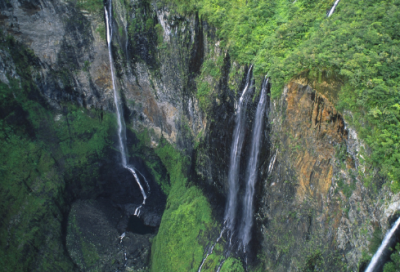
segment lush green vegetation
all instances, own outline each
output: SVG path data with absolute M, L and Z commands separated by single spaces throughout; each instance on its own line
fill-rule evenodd
M 131 147 L 130 151 L 130 155 L 139 157 L 143 160 L 157 183 L 161 188 L 164 193 L 168 196 L 171 189 L 171 185 L 169 181 L 168 182 L 168 177 L 164 173 L 164 167 L 157 155 L 151 147 L 150 149 L 151 142 L 150 133 L 152 132 L 145 128 L 142 132 L 133 131 L 137 138 L 137 142 Z
M 98 174 L 98 165 L 95 161 L 105 155 L 103 150 L 109 146 L 109 130 L 115 128 L 115 118 L 108 113 L 103 116 L 96 110 L 89 110 L 65 104 L 62 112 L 56 112 L 50 109 L 38 90 L 31 74 L 36 68 L 36 58 L 32 52 L 10 37 L 1 37 L 0 50 L 10 55 L 15 66 L 17 78 L 7 74 L 9 84 L 0 83 L 0 155 L 0 214 L 2 218 L 0 228 L 0 265 L 4 271 L 26 271 L 38 266 L 44 271 L 73 271 L 73 265 L 65 254 L 62 244 L 62 234 L 61 221 L 68 206 L 65 202 L 67 189 L 69 194 L 84 194 L 96 181 Z
M 204 112 L 210 112 L 212 103 L 215 99 L 216 93 L 212 90 L 216 90 L 215 86 L 216 86 L 221 76 L 221 70 L 224 63 L 223 56 L 217 56 L 215 52 L 211 52 L 206 58 L 201 68 L 201 72 L 200 76 L 196 78 L 197 86 L 197 91 L 196 96 L 199 102 L 200 106 Z
M 307 0 L 290 1 L 286 0 L 267 1 L 245 0 L 228 1 L 224 0 L 168 0 L 179 13 L 192 13 L 198 11 L 200 15 L 216 27 L 221 46 L 228 49 L 234 60 L 242 64 L 254 63 L 256 79 L 260 79 L 262 75 L 268 73 L 273 83 L 272 94 L 275 98 L 280 95 L 283 85 L 295 76 L 305 71 L 317 80 L 324 74 L 343 83 L 337 103 L 341 110 L 351 110 L 353 114 L 352 124 L 356 127 L 360 137 L 366 141 L 371 148 L 370 156 L 363 156 L 371 166 L 366 172 L 372 172 L 373 167 L 379 167 L 392 183 L 391 188 L 396 192 L 400 190 L 400 150 L 399 146 L 400 132 L 400 79 L 399 75 L 400 41 L 399 33 L 400 1 L 396 0 L 351 0 L 339 3 L 335 12 L 329 19 L 326 14 L 333 4 L 334 0 L 317 1 Z M 202 96 L 205 91 L 203 84 L 199 89 Z
M 399 272 L 400 270 L 400 243 L 398 243 L 395 248 L 393 253 L 391 255 L 391 261 L 385 264 L 383 271 L 384 272 Z
M 103 0 L 77 0 L 77 2 L 76 3 L 79 8 L 90 12 L 99 12 L 97 13 L 103 12 Z
M 132 2 L 128 5 L 130 10 L 134 11 L 134 15 L 130 18 L 128 18 L 128 31 L 131 49 L 130 53 L 134 61 L 145 61 L 151 68 L 156 69 L 157 67 L 157 61 L 154 54 L 157 49 L 157 43 L 161 42 L 162 38 L 160 36 L 162 27 L 158 26 L 156 27 L 157 20 L 154 19 L 156 15 L 151 7 L 150 1 L 135 1 L 137 2 Z
M 232 258 L 228 258 L 224 264 L 223 265 L 220 271 L 223 272 L 244 272 L 244 270 L 243 266 L 239 260 Z
M 167 169 L 170 176 L 171 186 L 167 201 L 166 209 L 163 215 L 158 234 L 153 241 L 151 261 L 151 271 L 197 271 L 204 255 L 204 246 L 210 242 L 207 234 L 212 230 L 219 230 L 220 227 L 213 218 L 210 205 L 200 189 L 188 181 L 185 174 L 189 167 L 187 159 L 163 138 L 155 151 Z M 213 254 L 208 257 L 207 261 L 204 265 L 202 271 L 215 271 L 223 257 L 223 241 L 215 247 Z M 244 271 L 241 262 L 233 258 L 228 258 L 224 264 L 221 271 L 234 271 L 239 272 Z
M 166 167 L 170 176 L 171 188 L 167 201 L 166 209 L 163 215 L 159 231 L 153 242 L 151 261 L 151 271 L 155 271 L 159 272 L 166 271 L 197 271 L 203 256 L 203 246 L 198 242 L 206 231 L 212 227 L 216 227 L 216 224 L 211 215 L 211 208 L 207 200 L 198 187 L 189 184 L 184 174 L 188 166 L 187 159 L 183 156 L 164 140 L 162 140 L 160 145 L 156 150 L 157 155 L 159 156 Z

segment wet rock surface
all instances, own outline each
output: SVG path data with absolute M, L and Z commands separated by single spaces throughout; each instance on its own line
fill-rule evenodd
M 145 225 L 151 227 L 157 227 L 159 226 L 161 221 L 162 213 L 157 213 L 147 206 L 145 206 L 141 207 L 140 206 L 133 204 L 128 204 L 123 207 L 127 217 L 134 216 L 135 216 L 136 210 L 140 207 L 139 212 L 139 216 Z
M 82 271 L 147 271 L 150 253 L 151 243 L 154 234 L 139 234 L 126 231 L 122 232 L 118 232 L 118 226 L 124 225 L 124 214 L 119 210 L 113 206 L 111 202 L 104 199 L 97 200 L 77 201 L 73 204 L 68 218 L 67 239 L 67 249 L 72 259 Z

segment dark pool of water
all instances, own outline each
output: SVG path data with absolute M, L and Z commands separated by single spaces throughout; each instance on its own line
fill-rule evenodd
M 130 216 L 129 219 L 127 229 L 126 228 L 127 231 L 139 234 L 147 234 L 151 233 L 151 234 L 155 233 L 156 229 L 157 228 L 146 226 L 141 219 L 135 216 Z

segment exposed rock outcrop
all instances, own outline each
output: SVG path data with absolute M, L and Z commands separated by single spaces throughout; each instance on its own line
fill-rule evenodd
M 261 182 L 262 192 L 259 196 L 259 209 L 256 215 L 258 225 L 256 233 L 264 238 L 262 245 L 264 258 L 268 268 L 277 271 L 296 271 L 300 269 L 312 269 L 316 267 L 328 269 L 350 269 L 354 271 L 363 264 L 363 258 L 374 253 L 375 248 L 371 248 L 371 238 L 376 230 L 384 232 L 390 227 L 388 218 L 396 209 L 387 212 L 390 207 L 398 206 L 396 200 L 399 196 L 394 196 L 385 188 L 378 192 L 365 186 L 363 172 L 358 172 L 361 142 L 352 128 L 347 124 L 343 116 L 326 97 L 299 80 L 294 80 L 286 86 L 280 99 L 272 101 L 270 113 L 272 147 L 270 156 L 261 167 L 261 172 L 268 173 L 268 178 Z M 382 200 L 377 203 L 377 199 L 387 199 L 384 204 Z M 378 242 L 383 237 L 377 237 Z
M 117 226 L 125 216 L 104 199 L 98 201 L 77 201 L 72 206 L 68 221 L 67 248 L 72 259 L 79 267 L 81 271 L 113 271 L 117 270 L 136 271 L 147 271 L 151 242 L 155 234 L 137 234 L 130 232 L 118 233 Z

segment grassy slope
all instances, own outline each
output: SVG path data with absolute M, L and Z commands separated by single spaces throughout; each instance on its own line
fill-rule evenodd
M 393 191 L 400 191 L 400 150 L 399 146 L 400 132 L 400 67 L 399 63 L 400 53 L 400 36 L 399 32 L 400 0 L 355 0 L 341 1 L 333 15 L 327 19 L 326 14 L 333 4 L 334 0 L 315 1 L 311 0 L 299 0 L 295 1 L 281 0 L 270 1 L 242 0 L 192 0 L 188 1 L 178 0 L 166 0 L 172 2 L 176 11 L 182 13 L 197 12 L 217 28 L 222 47 L 228 48 L 234 60 L 242 64 L 255 63 L 255 73 L 258 80 L 266 72 L 271 76 L 273 85 L 272 95 L 276 97 L 280 95 L 283 85 L 301 72 L 308 71 L 317 80 L 323 72 L 345 83 L 339 95 L 338 106 L 340 110 L 352 110 L 354 120 L 349 120 L 356 127 L 360 137 L 366 141 L 371 148 L 371 156 L 366 159 L 370 166 L 367 170 L 367 174 L 373 172 L 374 167 L 379 167 L 392 183 L 391 187 Z
M 155 151 L 168 171 L 170 178 L 171 185 L 167 201 L 166 209 L 163 215 L 159 231 L 153 242 L 151 260 L 151 271 L 163 272 L 172 271 L 197 271 L 203 257 L 204 249 L 203 245 L 204 241 L 208 242 L 207 233 L 212 229 L 220 229 L 220 227 L 215 221 L 213 217 L 210 205 L 200 189 L 189 182 L 184 174 L 189 167 L 188 162 L 174 147 L 162 139 L 160 146 L 155 149 Z M 221 245 L 218 245 L 203 267 L 202 271 L 215 271 L 222 259 L 223 249 Z M 244 272 L 241 262 L 233 258 L 229 258 L 224 264 L 221 271 Z
M 163 215 L 161 225 L 158 233 L 153 243 L 151 261 L 151 271 L 188 271 L 197 270 L 203 256 L 203 247 L 199 243 L 199 239 L 203 232 L 215 225 L 212 219 L 210 206 L 200 189 L 195 186 L 187 184 L 187 179 L 184 174 L 185 170 L 188 166 L 186 161 L 181 154 L 165 141 L 162 141 L 161 146 L 156 149 L 156 152 L 169 172 L 171 183 L 171 187 L 167 201 L 166 209 Z

